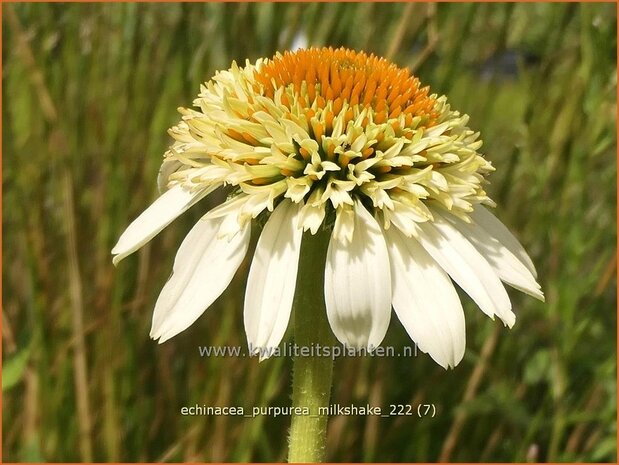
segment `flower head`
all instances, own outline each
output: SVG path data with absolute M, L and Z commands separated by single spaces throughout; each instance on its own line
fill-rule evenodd
M 186 329 L 205 311 L 229 284 L 248 249 L 251 219 L 266 218 L 249 273 L 244 306 L 245 328 L 251 348 L 277 347 L 286 330 L 293 302 L 302 234 L 326 228 L 331 232 L 325 267 L 325 300 L 328 319 L 336 337 L 348 346 L 373 348 L 380 344 L 390 322 L 391 306 L 416 344 L 444 367 L 456 365 L 462 358 L 465 344 L 464 313 L 451 279 L 467 292 L 489 317 L 497 316 L 510 328 L 516 320 L 503 282 L 543 300 L 532 262 L 514 236 L 482 205 L 493 206 L 484 189 L 486 175 L 495 169 L 479 152 L 479 134 L 468 128 L 468 117 L 450 109 L 445 97 L 434 95 L 406 70 L 376 56 L 345 49 L 313 48 L 289 52 L 219 72 L 201 88 L 194 110 L 181 108 L 182 121 L 169 131 L 175 142 L 165 155 L 158 179 L 162 195 L 126 229 L 113 251 L 115 263 L 142 246 L 184 211 L 218 188 L 228 189 L 228 200 L 204 215 L 184 240 L 175 259 L 173 275 L 163 289 L 155 307 L 151 336 L 162 342 Z

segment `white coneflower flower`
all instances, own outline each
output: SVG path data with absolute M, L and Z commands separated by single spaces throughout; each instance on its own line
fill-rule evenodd
M 196 110 L 180 108 L 183 120 L 169 131 L 175 141 L 165 156 L 158 181 L 163 194 L 127 228 L 112 251 L 116 263 L 142 246 L 182 213 L 218 188 L 228 188 L 228 200 L 205 215 L 187 235 L 176 256 L 172 274 L 155 305 L 151 336 L 162 343 L 190 326 L 227 287 L 249 248 L 251 220 L 261 216 L 266 220 L 253 257 L 245 295 L 244 320 L 249 346 L 256 349 L 277 347 L 285 333 L 291 313 L 303 232 L 328 228 L 331 233 L 326 259 L 324 290 L 328 320 L 337 339 L 348 346 L 372 349 L 382 342 L 390 322 L 391 306 L 416 345 L 444 367 L 454 366 L 462 359 L 465 346 L 464 313 L 452 279 L 493 319 L 496 315 L 510 328 L 516 321 L 504 283 L 543 300 L 533 264 L 518 241 L 485 206 L 494 206 L 484 190 L 485 176 L 495 168 L 479 153 L 480 135 L 467 127 L 468 117 L 450 109 L 446 98 L 430 94 L 410 72 L 376 56 L 345 49 L 320 48 L 290 52 L 218 73 L 204 86 L 195 102 Z

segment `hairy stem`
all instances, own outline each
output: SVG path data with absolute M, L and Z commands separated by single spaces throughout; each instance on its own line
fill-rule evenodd
M 321 231 L 314 235 L 307 233 L 303 237 L 294 308 L 294 336 L 297 349 L 294 360 L 293 383 L 293 407 L 309 409 L 309 415 L 297 415 L 293 413 L 289 441 L 289 462 L 323 462 L 326 455 L 326 433 L 328 416 L 326 412 L 329 404 L 332 380 L 333 362 L 330 357 L 322 357 L 312 352 L 310 356 L 303 356 L 301 351 L 314 351 L 319 346 L 329 346 L 333 344 L 333 336 L 327 320 L 324 299 L 324 274 L 326 250 L 329 238 L 328 232 Z

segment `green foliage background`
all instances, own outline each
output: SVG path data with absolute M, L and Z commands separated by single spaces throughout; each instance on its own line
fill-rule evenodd
M 383 55 L 412 70 L 436 92 L 448 94 L 453 107 L 471 115 L 471 126 L 483 132 L 484 152 L 497 168 L 489 191 L 499 205 L 497 215 L 517 233 L 537 264 L 547 304 L 511 292 L 519 322 L 510 331 L 484 317 L 465 296 L 468 341 L 465 359 L 455 370 L 445 371 L 423 354 L 416 358 L 353 358 L 337 360 L 332 402 L 380 405 L 434 402 L 438 410 L 435 418 L 333 417 L 329 425 L 328 459 L 334 461 L 616 461 L 616 6 L 607 4 L 11 4 L 3 4 L 3 327 L 3 461 L 285 461 L 289 418 L 184 417 L 179 414 L 183 405 L 289 406 L 291 361 L 287 359 L 199 358 L 197 345 L 245 345 L 241 305 L 247 262 L 223 297 L 188 330 L 160 347 L 148 338 L 151 313 L 158 292 L 168 277 L 176 248 L 205 207 L 196 207 L 115 270 L 109 251 L 126 225 L 156 197 L 156 175 L 162 154 L 170 141 L 165 130 L 179 119 L 176 107 L 190 105 L 200 83 L 235 60 L 241 63 L 288 48 L 300 31 L 311 45 L 343 45 Z M 385 345 L 411 345 L 401 325 L 393 318 Z

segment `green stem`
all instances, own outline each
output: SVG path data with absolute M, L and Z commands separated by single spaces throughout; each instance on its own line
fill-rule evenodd
M 328 407 L 332 381 L 333 362 L 330 357 L 310 356 L 302 356 L 301 351 L 315 350 L 319 346 L 333 346 L 333 336 L 327 320 L 324 299 L 324 274 L 326 250 L 329 238 L 328 232 L 320 231 L 315 235 L 304 233 L 301 251 L 294 307 L 294 336 L 297 352 L 294 358 L 292 404 L 296 407 L 309 409 L 309 415 L 293 415 L 290 431 L 288 462 L 323 462 L 326 454 L 326 434 L 328 415 L 324 412 L 319 413 L 319 408 Z

